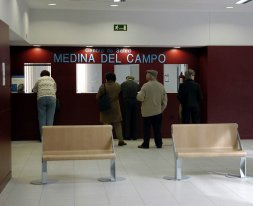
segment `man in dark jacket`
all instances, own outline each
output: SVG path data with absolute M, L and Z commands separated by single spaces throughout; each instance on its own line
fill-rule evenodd
M 194 78 L 195 74 L 194 70 L 189 69 L 189 70 L 185 72 L 185 82 L 179 85 L 178 98 L 182 106 L 182 122 L 183 124 L 196 123 L 200 123 L 200 110 L 202 99 L 203 99 L 202 94 L 200 87 L 198 83 L 194 82 Z
M 136 99 L 137 93 L 140 89 L 140 88 L 139 84 L 134 81 L 134 77 L 132 76 L 127 76 L 126 79 L 126 81 L 121 84 L 121 90 L 123 99 L 125 120 L 124 122 L 125 124 L 125 131 L 124 138 L 127 140 L 132 140 L 130 139 L 136 140 L 137 138 L 136 129 L 137 121 L 136 123 L 137 115 L 137 101 Z

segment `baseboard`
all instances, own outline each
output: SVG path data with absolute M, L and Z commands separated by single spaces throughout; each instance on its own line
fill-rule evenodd
M 0 194 L 2 191 L 8 183 L 11 178 L 12 175 L 11 170 L 2 181 L 0 184 Z

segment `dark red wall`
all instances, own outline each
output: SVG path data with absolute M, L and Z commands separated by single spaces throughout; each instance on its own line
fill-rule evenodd
M 4 187 L 7 183 L 11 177 L 11 122 L 10 95 L 10 61 L 9 38 L 9 29 L 7 25 L 0 20 L 0 193 Z M 2 72 L 2 62 L 5 62 L 5 66 L 6 72 L 5 77 L 6 83 L 4 87 L 2 82 L 3 77 Z
M 207 88 L 207 122 L 235 122 L 239 124 L 239 127 L 241 138 L 253 139 L 253 126 L 252 128 L 253 117 L 252 113 L 253 109 L 253 59 L 253 47 L 230 46 L 224 47 L 212 47 L 208 47 L 208 66 L 206 78 Z
M 23 75 L 24 71 L 24 63 L 52 63 L 52 77 L 56 80 L 58 89 L 58 96 L 61 102 L 61 111 L 56 114 L 56 120 L 55 124 L 71 125 L 76 124 L 99 124 L 99 112 L 97 107 L 97 103 L 95 98 L 95 94 L 76 94 L 76 70 L 75 63 L 53 63 L 53 57 L 54 53 L 77 53 L 84 50 L 83 48 L 69 47 L 45 47 L 41 48 L 21 47 L 12 47 L 11 50 L 12 75 Z M 38 139 L 39 132 L 38 128 L 36 106 L 36 96 L 33 94 L 12 94 L 12 106 L 13 110 L 12 115 L 12 140 Z M 166 55 L 167 59 L 165 63 L 172 64 L 187 64 L 192 68 L 199 70 L 199 56 L 200 49 L 178 49 L 156 48 L 132 48 L 132 53 L 148 54 L 152 53 L 157 54 L 162 53 Z M 178 122 L 178 102 L 176 98 L 176 94 L 168 94 L 168 105 L 163 118 L 163 129 L 162 131 L 163 137 L 170 137 L 170 124 Z M 159 71 L 159 81 L 163 82 L 163 64 L 157 63 L 151 64 L 140 64 L 140 84 L 145 83 L 145 71 L 149 69 L 155 69 Z M 103 66 L 103 77 L 107 71 L 114 71 L 114 64 L 106 63 Z M 139 115 L 139 138 L 142 138 L 141 129 L 142 128 L 140 113 Z M 119 58 L 124 59 L 124 54 L 120 54 Z M 125 63 L 122 59 L 122 63 Z

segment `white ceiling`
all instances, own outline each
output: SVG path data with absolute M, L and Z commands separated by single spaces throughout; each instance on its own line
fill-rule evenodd
M 128 11 L 132 10 L 149 11 L 205 11 L 203 12 L 212 11 L 238 11 L 253 12 L 253 1 L 246 4 L 239 5 L 235 5 L 236 0 L 126 0 L 126 2 L 120 3 L 118 7 L 111 8 L 113 7 L 108 6 L 113 3 L 113 0 L 26 0 L 28 6 L 32 9 L 62 9 L 69 10 L 67 9 L 77 10 L 75 9 L 82 10 L 124 10 Z M 48 3 L 56 3 L 56 6 L 48 6 Z M 234 9 L 226 9 L 227 6 L 234 6 Z

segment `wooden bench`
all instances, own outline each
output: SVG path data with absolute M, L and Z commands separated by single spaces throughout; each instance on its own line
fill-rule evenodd
M 110 159 L 111 161 L 110 172 L 111 176 L 107 181 L 116 181 L 115 159 L 116 157 L 114 149 L 112 130 L 112 125 L 92 125 L 88 126 L 43 126 L 43 134 L 42 143 L 43 147 L 42 152 L 42 171 L 41 184 L 48 184 L 47 173 L 47 161 L 74 160 L 87 160 Z
M 234 123 L 229 124 L 172 124 L 172 136 L 174 149 L 175 159 L 175 180 L 182 180 L 182 158 L 210 157 L 241 157 L 240 166 L 240 176 L 241 178 L 246 176 L 246 152 L 243 150 L 238 131 L 238 125 Z

